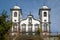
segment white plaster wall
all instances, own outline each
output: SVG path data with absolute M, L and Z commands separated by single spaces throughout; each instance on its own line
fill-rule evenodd
M 49 31 L 50 25 L 49 23 L 47 29 L 48 33 L 50 30 Z
M 32 19 L 32 23 L 33 25 L 32 30 L 34 33 L 35 29 L 35 24 L 39 24 L 39 28 L 40 26 L 40 22 L 36 20 Z
M 48 33 L 49 31 L 49 29 L 50 27 L 48 23 L 47 28 Z M 44 24 L 42 24 L 42 31 L 44 31 Z
M 42 11 L 42 21 L 43 23 L 45 19 L 47 23 L 48 21 L 48 16 L 49 18 L 48 13 L 48 11 L 46 10 L 47 11 Z M 44 17 L 44 12 L 47 12 L 47 17 Z
M 16 22 L 19 22 L 19 11 L 12 11 L 12 22 L 15 22 L 16 19 Z M 17 17 L 14 17 L 14 12 L 17 12 Z
M 48 21 L 49 22 L 49 11 L 45 10 L 46 11 L 42 11 L 42 23 L 43 21 L 44 22 L 45 19 L 47 23 Z M 44 31 L 44 23 L 43 23 L 42 24 L 42 31 Z M 47 12 L 47 17 L 44 17 L 44 12 Z M 51 24 L 48 23 L 47 30 L 48 32 L 49 30 L 49 25 Z
M 20 11 L 17 10 L 15 11 L 16 10 L 12 11 L 12 22 L 15 22 L 15 19 L 17 24 L 19 21 L 19 14 L 21 14 Z M 17 17 L 14 17 L 14 12 L 17 12 Z M 17 32 L 18 30 L 18 28 L 19 24 L 17 27 Z M 12 27 L 12 33 L 13 31 L 13 25 Z
M 26 20 L 21 21 L 20 26 L 21 31 L 22 29 L 22 24 L 26 24 L 26 33 L 28 30 L 28 19 Z
M 13 31 L 13 25 L 12 27 L 12 33 Z M 16 26 L 17 28 L 17 32 L 18 30 L 18 26 Z
M 26 24 L 26 32 L 28 32 L 28 26 L 29 28 L 28 24 L 29 20 L 28 19 L 30 18 L 25 19 L 27 20 L 22 20 L 20 24 L 21 29 L 22 31 L 22 26 L 21 26 L 23 23 Z M 36 20 L 35 21 L 32 17 L 32 25 L 33 23 L 32 28 L 33 33 L 35 30 L 35 26 L 33 25 L 38 24 L 40 24 L 40 22 Z
M 44 31 L 44 24 L 42 24 L 42 31 Z

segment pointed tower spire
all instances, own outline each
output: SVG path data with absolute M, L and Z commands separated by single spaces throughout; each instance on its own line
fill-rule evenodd
M 31 16 L 32 15 L 31 12 L 31 10 L 29 15 Z
M 17 1 L 15 2 L 15 6 L 18 6 Z
M 33 15 L 32 15 L 30 10 L 28 17 L 33 17 Z
M 17 6 L 18 6 L 17 2 L 16 5 Z
M 42 6 L 46 6 L 48 1 L 47 0 L 43 0 L 45 1 L 43 2 Z

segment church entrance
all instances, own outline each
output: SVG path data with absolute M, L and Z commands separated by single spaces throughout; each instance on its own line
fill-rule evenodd
M 29 23 L 28 28 L 28 35 L 32 35 L 32 25 L 33 24 Z

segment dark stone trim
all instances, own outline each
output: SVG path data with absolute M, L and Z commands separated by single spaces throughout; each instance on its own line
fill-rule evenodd
M 22 9 L 10 9 L 10 11 L 16 11 L 14 10 L 19 11 L 20 11 L 22 15 Z
M 14 10 L 22 10 L 20 9 L 10 9 L 11 11 Z
M 52 10 L 50 9 L 39 9 L 42 10 Z
M 40 12 L 43 10 L 43 11 L 46 10 L 50 11 L 51 9 L 39 9 L 39 14 L 40 16 Z
M 51 22 L 40 22 L 43 23 L 47 23 L 51 24 Z

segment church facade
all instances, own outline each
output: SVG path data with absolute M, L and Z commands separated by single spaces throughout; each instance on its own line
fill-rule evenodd
M 22 10 L 19 6 L 15 6 L 9 10 L 11 10 L 11 20 L 13 23 L 11 30 L 12 34 L 12 35 L 16 35 L 18 32 L 23 34 L 30 35 L 30 34 L 35 35 L 36 33 L 34 32 L 38 32 L 36 31 L 40 29 L 43 35 L 49 35 L 50 33 L 50 11 L 51 9 L 50 8 L 46 6 L 42 6 L 38 11 L 39 11 L 39 15 L 37 16 L 39 16 L 39 20 L 34 18 L 32 14 L 30 12 L 26 19 L 23 19 L 22 16 Z M 32 33 L 31 34 L 31 32 L 32 32 Z

